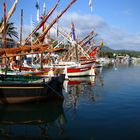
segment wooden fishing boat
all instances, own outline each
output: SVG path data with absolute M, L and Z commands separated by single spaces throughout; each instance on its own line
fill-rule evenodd
M 40 70 L 35 68 L 23 67 L 20 68 L 20 66 L 12 66 L 13 70 L 19 70 L 19 68 L 23 71 L 29 72 L 25 75 L 40 76 L 44 76 L 46 77 L 51 76 L 55 76 L 59 74 L 64 74 L 69 77 L 72 76 L 91 76 L 95 75 L 95 71 L 94 62 L 92 61 L 88 61 L 86 62 L 76 63 L 73 65 L 72 63 L 71 66 L 68 62 L 68 64 L 65 63 L 60 65 L 58 64 L 54 66 L 55 65 L 50 66 L 49 65 L 47 69 L 47 67 Z
M 84 68 L 79 67 L 67 68 L 67 76 L 69 77 L 82 76 L 94 76 L 95 74 L 95 70 L 94 66 L 93 69 L 90 65 L 90 67 L 82 67 Z
M 58 100 L 62 100 L 63 98 L 62 90 L 63 84 L 64 78 L 65 80 L 65 75 L 59 75 L 61 76 L 51 78 L 50 80 L 46 82 L 44 81 L 40 83 L 41 82 L 35 83 L 28 83 L 16 81 L 14 82 L 9 81 L 4 82 L 0 82 L 0 103 L 2 104 L 6 104 L 21 103 L 37 101 L 42 100 L 53 100 L 57 99 Z
M 42 77 L 36 76 L 30 76 L 16 75 L 6 75 L 0 74 L 0 82 L 7 82 L 5 81 L 11 82 L 9 81 L 14 82 L 20 82 L 24 83 L 22 82 L 27 83 L 38 82 L 40 82 L 38 81 L 43 82 L 44 79 L 46 83 L 48 80 L 49 82 L 49 78 Z

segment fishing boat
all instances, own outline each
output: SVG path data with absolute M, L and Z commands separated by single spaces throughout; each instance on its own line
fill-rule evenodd
M 82 67 L 84 68 L 78 67 L 75 67 L 71 68 L 67 68 L 67 76 L 70 77 L 77 77 L 75 76 L 79 77 L 80 75 L 80 77 L 85 76 L 95 76 L 95 68 L 93 67 L 94 68 L 90 67 Z
M 37 101 L 44 100 L 63 100 L 63 96 L 62 92 L 63 84 L 65 77 L 65 75 L 61 75 L 57 77 L 52 77 L 51 79 L 47 81 L 43 80 L 42 82 L 37 82 L 33 83 L 23 82 L 17 80 L 13 81 L 9 81 L 5 80 L 5 82 L 4 79 L 6 77 L 2 76 L 3 80 L 1 83 L 0 81 L 0 104 L 8 104 L 21 103 Z M 17 76 L 16 78 L 18 78 Z
M 47 44 L 45 43 L 44 45 L 45 39 L 47 37 L 45 37 L 51 28 L 65 12 L 70 8 L 72 4 L 76 2 L 76 0 L 72 0 L 70 4 L 68 4 L 68 6 L 54 19 L 52 21 L 49 25 L 45 28 L 44 29 L 40 35 L 35 41 L 31 43 L 30 40 L 33 34 L 38 31 L 41 27 L 43 27 L 45 23 L 50 16 L 54 11 L 58 5 L 59 1 L 59 0 L 58 1 L 54 7 L 52 8 L 48 14 L 44 16 L 42 20 L 36 27 L 29 36 L 25 39 L 24 43 L 20 44 L 22 46 L 18 47 L 10 48 L 6 48 L 6 42 L 2 49 L 0 49 L 0 55 L 2 60 L 3 58 L 3 65 L 4 63 L 6 68 L 3 69 L 6 69 L 5 72 L 6 73 L 8 74 L 7 71 L 7 67 L 9 67 L 13 69 L 15 72 L 15 69 L 23 72 L 24 71 L 30 72 L 41 71 L 42 73 L 43 63 L 42 56 L 47 53 L 49 54 L 53 52 L 56 52 L 64 50 L 61 48 L 53 48 L 51 47 Z M 24 58 L 28 56 L 26 55 L 34 55 L 37 54 L 40 56 L 40 60 L 38 64 L 40 64 L 40 69 L 36 68 L 26 67 L 23 66 L 23 61 L 22 63 L 21 58 L 26 59 Z M 18 60 L 20 64 L 17 65 L 19 66 L 14 65 L 14 68 L 9 66 L 13 66 L 12 62 L 13 63 L 15 63 L 15 57 L 17 57 L 20 59 Z M 45 72 L 47 71 L 48 73 L 48 66 L 45 71 Z M 8 59 L 8 63 L 7 61 L 6 59 Z M 44 69 L 43 72 L 44 74 Z M 22 40 L 21 38 L 20 40 Z M 5 18 L 6 20 L 6 17 Z
M 5 81 L 10 82 L 20 82 L 24 83 L 22 82 L 27 83 L 31 83 L 40 82 L 38 81 L 43 82 L 44 79 L 46 83 L 48 81 L 51 79 L 43 77 L 39 76 L 41 77 L 37 76 L 30 76 L 16 75 L 8 75 L 0 74 L 0 83 L 3 82 L 7 82 Z
M 24 76 L 25 75 L 40 76 L 44 76 L 46 77 L 51 76 L 55 76 L 59 74 L 64 74 L 69 77 L 72 76 L 91 76 L 95 75 L 95 71 L 94 62 L 90 61 L 88 62 L 74 63 L 69 64 L 65 63 L 49 66 L 47 68 L 47 66 L 40 70 L 41 69 L 39 69 L 28 67 L 13 66 L 12 69 L 13 70 L 17 70 L 18 72 L 19 68 L 22 70 Z

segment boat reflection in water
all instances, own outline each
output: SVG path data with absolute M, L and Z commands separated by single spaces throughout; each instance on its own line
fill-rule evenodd
M 95 76 L 87 76 L 85 77 L 72 77 L 68 79 L 70 80 L 65 80 L 63 85 L 66 93 L 71 91 L 71 88 L 74 87 L 79 87 L 80 92 L 79 90 L 80 93 L 83 89 L 84 91 L 85 86 L 90 85 L 90 86 L 95 84 Z
M 86 77 L 80 77 L 74 78 L 70 78 L 68 83 L 69 87 L 68 91 L 69 89 L 69 92 L 67 93 L 71 94 L 73 94 L 71 93 L 78 95 L 76 96 L 80 96 L 83 95 L 86 91 L 86 93 L 90 91 L 91 89 L 95 84 L 95 76 L 88 76 Z
M 51 138 L 55 136 L 58 137 L 61 136 L 64 130 L 65 118 L 63 108 L 63 101 L 55 102 L 57 101 L 53 102 L 41 103 L 17 104 L 19 105 L 0 105 L 0 139 L 2 139 L 6 138 L 7 140 L 20 139 L 20 140 L 25 139 L 23 140 L 30 139 L 41 139 L 45 137 L 46 138 Z M 53 129 L 55 129 L 55 135 L 54 134 Z
M 95 98 L 94 90 L 93 92 L 93 88 L 95 85 L 95 78 L 97 77 L 93 76 L 90 76 L 86 77 L 77 77 L 69 78 L 69 80 L 65 81 L 64 82 L 64 88 L 66 93 L 65 96 L 65 103 L 67 107 L 73 107 L 71 108 L 76 109 L 78 103 L 82 101 L 83 100 L 89 100 L 89 99 L 94 101 L 95 100 L 94 96 Z

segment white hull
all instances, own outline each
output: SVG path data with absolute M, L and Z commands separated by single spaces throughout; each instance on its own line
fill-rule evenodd
M 71 71 L 70 72 L 68 67 L 67 71 L 67 76 L 69 77 L 82 76 L 95 76 L 95 69 L 91 67 L 90 69 L 87 67 L 83 68 L 80 68 L 76 71 L 75 72 Z M 74 67 L 73 69 L 75 69 Z M 72 68 L 71 67 L 71 69 L 72 69 Z

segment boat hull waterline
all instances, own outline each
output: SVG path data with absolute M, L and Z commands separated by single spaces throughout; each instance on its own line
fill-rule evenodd
M 0 103 L 3 104 L 7 104 L 20 103 L 36 101 L 45 100 L 51 100 L 58 99 L 56 100 L 63 99 L 63 95 L 62 92 L 64 77 L 56 77 L 47 82 L 37 83 L 20 83 L 8 82 L 4 82 L 0 83 Z

